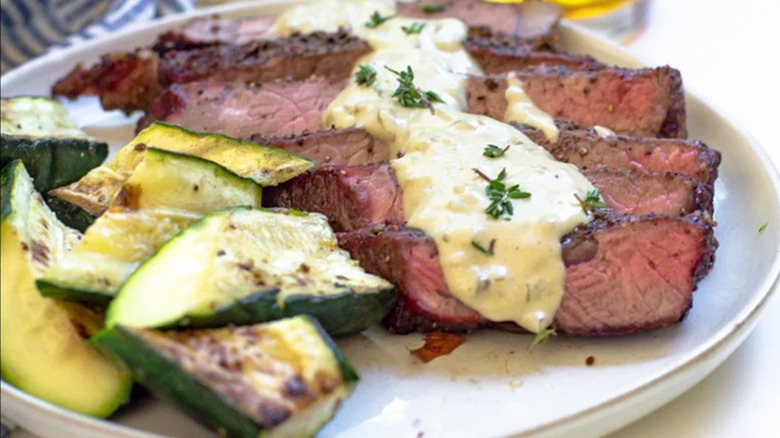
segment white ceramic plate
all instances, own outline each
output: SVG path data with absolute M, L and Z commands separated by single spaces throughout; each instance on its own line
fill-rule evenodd
M 720 243 L 715 266 L 694 295 L 694 307 L 682 324 L 636 336 L 602 339 L 555 339 L 529 353 L 525 352 L 531 336 L 492 332 L 475 333 L 454 353 L 424 365 L 412 358 L 407 351 L 422 344 L 421 335 L 392 336 L 378 328 L 338 342 L 363 377 L 358 388 L 320 435 L 351 437 L 464 437 L 505 435 L 564 436 L 592 436 L 610 432 L 657 408 L 691 387 L 721 363 L 748 335 L 776 283 L 780 269 L 780 183 L 771 162 L 753 138 L 694 93 L 687 92 L 688 124 L 691 138 L 700 139 L 724 153 L 715 198 L 716 235 Z M 27 395 L 2 382 L 2 414 L 27 429 L 42 436 L 115 437 L 146 437 L 158 434 L 192 438 L 214 436 L 167 404 L 150 398 L 121 410 L 111 421 L 101 421 L 67 412 Z M 48 94 L 50 85 L 79 62 L 93 62 L 100 54 L 150 44 L 160 32 L 213 10 L 169 19 L 128 30 L 89 44 L 40 58 L 2 77 L 2 97 L 24 94 Z M 132 138 L 134 123 L 120 114 L 103 112 L 93 98 L 69 104 L 72 116 L 90 133 L 109 142 L 116 148 Z M 605 62 L 634 67 L 643 65 L 618 47 L 598 39 L 566 23 L 562 31 L 562 47 L 573 52 L 588 53 Z M 273 0 L 216 9 L 225 16 L 275 15 L 289 2 Z M 761 236 L 756 230 L 768 220 L 771 224 Z M 595 357 L 595 366 L 584 365 L 589 356 Z

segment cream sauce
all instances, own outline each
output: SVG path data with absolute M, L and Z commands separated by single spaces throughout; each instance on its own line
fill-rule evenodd
M 483 73 L 461 45 L 467 34 L 466 26 L 458 20 L 410 20 L 394 18 L 373 29 L 363 28 L 356 32 L 376 49 L 359 61 L 358 65 L 371 64 L 377 73 L 375 82 L 367 87 L 351 82 L 330 105 L 323 118 L 324 125 L 338 128 L 361 127 L 391 144 L 393 155 L 402 157 L 391 161 L 404 195 L 404 212 L 408 225 L 425 231 L 435 240 L 446 282 L 453 296 L 492 321 L 512 321 L 533 332 L 539 332 L 551 323 L 563 293 L 565 270 L 561 257 L 560 238 L 576 226 L 590 220 L 580 207 L 574 195 L 584 198 L 593 187 L 574 166 L 556 161 L 543 149 L 510 125 L 490 118 L 466 114 L 466 75 Z M 487 183 L 474 172 L 474 168 L 493 178 L 506 168 L 506 186 L 518 184 L 520 189 L 531 193 L 531 198 L 511 200 L 515 214 L 496 219 L 484 213 L 490 202 L 485 193 Z M 422 90 L 434 90 L 445 102 L 434 104 L 435 114 L 426 109 L 402 107 L 392 95 L 398 85 L 395 75 L 386 70 L 385 66 L 401 71 L 411 66 L 415 75 L 414 84 Z M 304 16 L 317 13 L 319 22 L 344 20 L 328 9 L 311 6 L 308 14 L 299 8 L 295 13 Z M 502 157 L 488 158 L 482 154 L 488 144 L 510 147 Z M 415 21 L 427 24 L 419 35 L 407 35 L 399 29 Z M 488 256 L 474 247 L 473 242 L 487 249 L 494 239 L 493 256 Z M 369 8 L 362 18 L 353 20 L 364 22 L 374 9 Z
M 505 121 L 509 122 L 514 121 L 526 124 L 542 131 L 551 142 L 556 142 L 559 132 L 552 116 L 537 107 L 525 91 L 522 82 L 513 71 L 507 75 L 507 88 L 505 92 L 505 97 L 507 104 L 505 115 Z
M 593 128 L 594 130 L 600 137 L 605 138 L 609 136 L 613 136 L 616 135 L 615 132 L 608 128 L 602 126 L 596 125 Z

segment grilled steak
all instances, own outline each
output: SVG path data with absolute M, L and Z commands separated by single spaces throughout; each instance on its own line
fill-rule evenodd
M 336 79 L 348 77 L 355 61 L 370 50 L 367 43 L 343 31 L 335 33 L 320 32 L 270 40 L 258 41 L 241 45 L 220 45 L 180 51 L 166 51 L 159 60 L 155 52 L 147 50 L 140 50 L 132 54 L 113 54 L 104 56 L 101 63 L 87 70 L 80 65 L 53 86 L 52 95 L 73 98 L 85 94 L 98 94 L 104 109 L 120 109 L 126 112 L 145 108 L 168 86 L 174 83 L 183 83 L 206 80 L 212 81 L 267 82 L 284 78 L 302 80 L 314 75 Z
M 321 163 L 330 163 L 336 165 L 355 165 L 375 163 L 386 159 L 389 154 L 389 146 L 385 143 L 376 139 L 364 130 L 355 128 L 339 130 L 323 130 L 310 133 L 305 133 L 301 135 L 278 138 L 270 138 L 260 135 L 252 135 L 248 139 L 252 141 L 283 149 L 306 157 Z
M 402 195 L 393 171 L 389 164 L 384 163 L 376 165 L 343 167 L 344 166 L 320 166 L 294 179 L 295 183 L 264 189 L 263 205 L 270 207 L 289 207 L 306 211 L 320 212 L 328 216 L 334 231 L 351 230 L 385 222 L 398 224 L 404 222 L 402 199 Z
M 372 166 L 319 166 L 302 175 L 275 187 L 266 188 L 264 192 L 263 205 L 267 207 L 285 207 L 322 213 L 328 217 L 335 231 L 353 230 L 371 225 L 386 223 L 402 224 L 404 220 L 402 194 L 391 166 L 385 163 Z M 608 208 L 623 214 L 643 215 L 651 213 L 669 215 L 685 215 L 699 210 L 712 213 L 712 186 L 680 175 L 633 175 L 610 171 L 589 171 L 584 174 L 600 191 Z
M 241 20 L 227 19 L 214 15 L 209 17 L 197 18 L 187 23 L 181 29 L 168 31 L 160 35 L 153 47 L 154 52 L 162 53 L 172 50 L 187 50 L 222 44 L 242 44 L 275 36 L 269 31 L 276 17 L 268 16 L 255 17 Z
M 720 163 L 720 154 L 717 150 L 711 149 L 701 142 L 676 139 L 659 139 L 632 137 L 620 135 L 616 136 L 600 137 L 594 130 L 561 130 L 558 139 L 555 143 L 549 142 L 541 131 L 521 127 L 525 135 L 548 150 L 556 159 L 574 164 L 582 171 L 594 170 L 605 168 L 616 170 L 626 170 L 636 174 L 675 173 L 690 177 L 711 185 L 717 177 L 717 170 Z
M 344 87 L 344 80 L 314 76 L 302 81 L 281 80 L 258 84 L 211 82 L 193 82 L 185 84 L 175 84 L 163 93 L 148 107 L 146 116 L 139 121 L 139 129 L 159 120 L 179 125 L 186 128 L 204 132 L 221 133 L 235 137 L 246 138 L 258 133 L 267 137 L 281 137 L 298 134 L 307 131 L 316 131 L 322 128 L 322 116 L 327 106 Z
M 706 275 L 713 262 L 716 244 L 710 224 L 698 216 L 687 217 L 649 216 L 636 218 L 602 213 L 591 223 L 577 228 L 562 239 L 562 252 L 566 270 L 565 292 L 554 322 L 557 331 L 572 335 L 608 335 L 627 334 L 665 326 L 681 320 L 691 305 L 691 295 L 699 279 Z M 394 283 L 402 296 L 396 309 L 384 320 L 389 329 L 396 333 L 437 330 L 458 331 L 493 325 L 450 295 L 440 266 L 434 240 L 422 232 L 395 226 L 385 226 L 338 233 L 339 243 L 369 272 L 382 276 Z
M 159 84 L 158 77 L 159 58 L 155 53 L 148 50 L 140 49 L 132 53 L 115 53 L 102 56 L 100 62 L 89 69 L 85 69 L 82 65 L 78 65 L 64 77 L 56 82 L 52 88 L 52 97 L 60 96 L 74 99 L 83 95 L 98 95 L 104 109 L 119 109 L 127 113 L 144 108 L 163 91 L 163 87 Z
M 527 1 L 520 4 L 503 4 L 486 2 L 481 0 L 436 0 L 430 1 L 425 0 L 406 3 L 398 3 L 398 15 L 406 17 L 435 19 L 446 18 L 457 18 L 470 27 L 489 27 L 494 31 L 526 39 L 532 39 L 551 35 L 562 15 L 562 10 L 556 6 L 538 1 Z M 444 5 L 441 10 L 435 11 L 422 6 Z
M 524 89 L 530 98 L 539 108 L 557 118 L 568 119 L 583 127 L 603 126 L 620 133 L 643 137 L 685 138 L 687 134 L 685 122 L 685 104 L 680 74 L 677 70 L 667 67 L 635 70 L 611 68 L 594 71 L 571 71 L 563 68 L 547 69 L 531 72 L 517 72 L 517 77 L 524 83 Z M 507 84 L 506 75 L 492 75 L 487 77 L 474 77 L 469 80 L 468 93 L 469 113 L 483 114 L 503 121 L 507 106 L 505 95 Z

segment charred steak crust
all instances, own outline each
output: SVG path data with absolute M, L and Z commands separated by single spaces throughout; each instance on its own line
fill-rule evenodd
M 638 69 L 607 68 L 593 71 L 574 71 L 561 67 L 515 72 L 524 85 L 524 90 L 537 106 L 554 117 L 568 119 L 585 128 L 601 125 L 623 134 L 644 137 L 686 138 L 687 134 L 685 123 L 685 107 L 679 71 L 669 67 Z M 507 105 L 505 94 L 507 83 L 506 74 L 470 78 L 467 93 L 469 112 L 503 120 Z
M 710 224 L 705 216 L 696 215 L 684 218 L 652 215 L 638 218 L 602 212 L 591 223 L 579 227 L 562 239 L 563 257 L 567 269 L 565 293 L 554 323 L 558 332 L 585 336 L 627 334 L 660 327 L 679 321 L 690 307 L 692 294 L 696 283 L 711 267 L 717 245 Z M 377 226 L 338 234 L 339 242 L 369 272 L 382 276 L 395 284 L 402 296 L 396 309 L 384 322 L 391 331 L 397 333 L 433 330 L 460 331 L 495 325 L 481 317 L 449 294 L 438 260 L 435 242 L 423 232 L 396 226 Z
M 657 173 L 674 173 L 694 178 L 706 184 L 712 185 L 717 177 L 721 156 L 719 151 L 709 148 L 703 142 L 678 139 L 661 139 L 634 137 L 621 135 L 604 137 L 599 136 L 594 130 L 561 130 L 556 142 L 550 142 L 541 131 L 530 129 L 521 125 L 516 125 L 531 140 L 547 149 L 556 159 L 576 165 L 580 170 L 585 171 L 607 168 L 614 170 L 625 170 L 638 174 Z
M 304 35 L 298 34 L 285 38 L 262 40 L 239 45 L 220 45 L 197 50 L 168 52 L 162 57 L 161 68 L 161 76 L 167 85 L 171 83 L 182 83 L 205 79 L 221 81 L 263 82 L 281 78 L 305 79 L 313 75 L 318 75 L 331 78 L 343 78 L 348 77 L 356 60 L 371 51 L 369 45 L 364 41 L 350 34 L 345 29 L 335 33 L 319 32 Z
M 159 36 L 152 49 L 160 54 L 173 50 L 188 50 L 223 44 L 241 44 L 252 41 L 267 38 L 272 36 L 269 31 L 277 17 L 265 16 L 237 20 L 222 18 L 216 14 L 208 17 L 197 18 L 187 23 L 180 29 L 167 31 Z

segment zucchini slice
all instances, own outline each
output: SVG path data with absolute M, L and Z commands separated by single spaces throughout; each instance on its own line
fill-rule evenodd
M 91 170 L 101 164 L 107 158 L 108 148 L 106 143 L 98 142 L 76 127 L 59 101 L 44 97 L 23 96 L 25 97 L 3 98 L 0 102 L 2 109 L 2 120 L 0 124 L 0 168 L 15 159 L 20 159 L 34 179 L 34 188 L 43 194 L 45 201 L 61 221 L 67 225 L 82 231 L 94 220 L 92 216 L 80 208 L 47 195 L 48 190 L 77 181 Z
M 79 240 L 81 234 L 62 225 L 45 205 L 42 198 L 33 188 L 33 183 L 22 162 L 17 160 L 9 163 L 0 175 L 2 206 L 0 277 L 0 367 L 3 379 L 34 396 L 79 413 L 105 418 L 128 399 L 132 383 L 129 372 L 123 365 L 103 356 L 82 338 L 102 329 L 103 318 L 101 314 L 81 304 L 44 298 L 36 291 L 35 280 L 47 267 L 61 260 Z
M 104 161 L 108 153 L 108 147 L 106 143 L 96 141 L 81 130 L 71 121 L 65 109 L 59 101 L 50 98 L 27 96 L 1 99 L 2 119 L 0 123 L 0 167 L 15 159 L 20 159 L 34 179 L 34 188 L 43 193 L 53 188 L 74 182 Z
M 330 419 L 357 382 L 358 377 L 333 342 L 311 317 L 300 316 L 264 324 L 220 329 L 163 332 L 117 326 L 100 333 L 92 340 L 97 346 L 118 356 L 129 366 L 138 382 L 160 396 L 181 406 L 196 419 L 212 427 L 222 436 L 245 438 L 270 437 L 299 437 L 312 436 Z
M 208 215 L 168 242 L 131 277 L 111 304 L 107 315 L 107 327 L 117 324 L 134 327 L 169 327 L 174 326 L 217 327 L 229 324 L 245 325 L 305 313 L 316 317 L 329 334 L 336 335 L 358 332 L 380 321 L 394 307 L 396 295 L 392 285 L 383 279 L 367 273 L 339 246 L 326 218 L 322 214 L 282 210 L 271 210 L 248 208 L 233 208 Z
M 207 213 L 232 206 L 260 206 L 262 188 L 251 180 L 240 177 L 212 162 L 195 157 L 152 148 L 148 148 L 136 170 L 125 183 L 110 209 L 96 220 L 87 230 L 80 244 L 59 263 L 48 269 L 37 283 L 40 292 L 45 296 L 103 303 L 109 301 L 141 263 L 153 255 L 163 243 Z
M 193 132 L 177 126 L 156 121 L 137 135 L 135 139 L 121 149 L 113 159 L 105 165 L 91 171 L 78 182 L 51 191 L 52 195 L 79 206 L 94 215 L 99 216 L 104 212 L 143 158 L 146 148 L 150 147 L 197 156 L 216 163 L 243 177 L 248 178 L 263 186 L 273 186 L 297 176 L 312 167 L 315 163 L 309 159 L 274 148 L 217 134 L 206 134 Z

